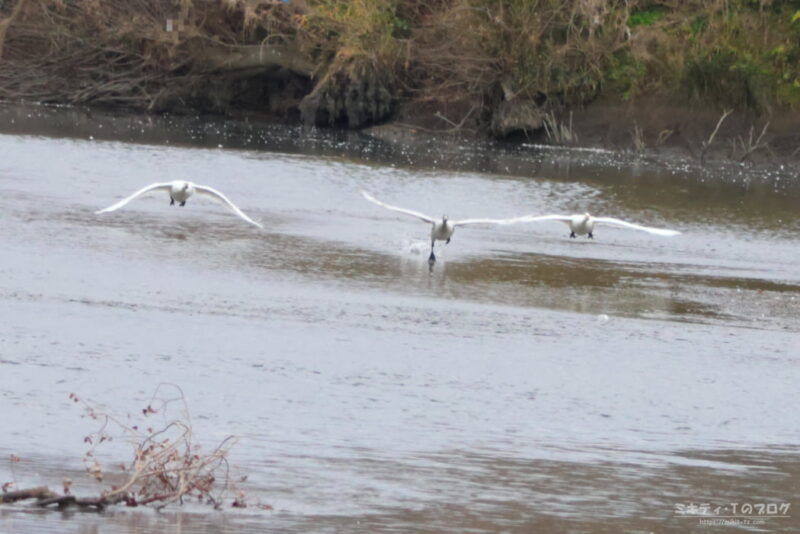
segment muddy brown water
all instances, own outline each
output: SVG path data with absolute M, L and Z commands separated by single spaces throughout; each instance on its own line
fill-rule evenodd
M 98 491 L 83 472 L 84 436 L 97 428 L 68 397 L 71 392 L 119 416 L 136 415 L 162 381 L 181 385 L 191 410 L 195 435 L 207 448 L 230 434 L 240 436 L 231 458 L 251 502 L 273 506 L 216 512 L 192 504 L 163 511 L 117 509 L 100 514 L 40 511 L 23 504 L 0 507 L 0 532 L 162 533 L 195 532 L 715 532 L 729 531 L 793 532 L 800 528 L 800 466 L 797 395 L 800 366 L 800 196 L 791 173 L 762 174 L 737 167 L 714 177 L 680 162 L 641 162 L 602 152 L 443 145 L 399 150 L 363 136 L 192 119 L 90 116 L 71 110 L 0 108 L 0 138 L 0 482 L 15 479 L 19 487 L 47 484 L 58 488 L 66 475 L 86 494 Z M 588 239 L 570 240 L 562 224 L 459 228 L 430 272 L 426 225 L 368 204 L 358 193 L 362 188 L 389 202 L 452 218 L 589 211 L 682 230 L 675 239 L 604 227 Z M 260 232 L 215 204 L 193 197 L 185 208 L 169 208 L 166 196 L 147 197 L 109 215 L 93 213 L 151 181 L 189 179 L 219 188 L 265 228 Z M 787 514 L 733 513 L 732 505 L 790 504 Z M 130 449 L 115 443 L 103 461 L 128 461 Z M 692 504 L 710 506 L 706 515 L 686 512 Z

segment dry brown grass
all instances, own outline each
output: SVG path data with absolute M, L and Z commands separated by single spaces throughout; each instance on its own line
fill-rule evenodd
M 187 88 L 186 93 L 209 78 L 208 56 L 217 50 L 289 40 L 298 36 L 296 16 L 292 11 L 265 0 L 240 0 L 221 2 L 190 0 L 88 0 L 81 2 L 62 0 L 24 0 L 24 5 L 8 27 L 0 67 L 0 97 L 72 103 L 109 103 L 153 108 L 166 89 Z
M 239 106 L 300 110 L 309 123 L 360 126 L 388 119 L 400 101 L 413 110 L 431 110 L 428 126 L 477 130 L 493 124 L 498 108 L 533 109 L 546 103 L 542 111 L 576 109 L 603 95 L 628 100 L 656 94 L 685 102 L 768 113 L 780 107 L 800 107 L 800 78 L 796 67 L 800 49 L 800 23 L 793 3 L 743 0 L 388 0 L 307 0 L 288 3 L 264 0 L 9 0 L 0 9 L 0 98 L 50 102 L 125 105 L 155 110 L 199 110 L 225 113 Z
M 421 99 L 462 99 L 481 104 L 487 111 L 500 101 L 518 98 L 540 102 L 549 98 L 555 105 L 586 101 L 598 93 L 604 70 L 612 55 L 624 42 L 627 11 L 624 5 L 614 5 L 594 0 L 578 0 L 571 2 L 552 0 L 517 0 L 509 2 L 485 0 L 454 0 L 429 13 L 425 19 L 413 32 L 409 65 L 406 74 L 407 83 L 413 95 Z

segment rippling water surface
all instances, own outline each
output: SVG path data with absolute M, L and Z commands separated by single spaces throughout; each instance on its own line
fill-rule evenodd
M 14 478 L 19 486 L 58 485 L 68 475 L 87 494 L 97 490 L 82 472 L 85 435 L 96 428 L 67 397 L 73 392 L 116 414 L 136 413 L 162 381 L 181 385 L 192 411 L 195 434 L 208 446 L 231 434 L 241 437 L 230 460 L 245 474 L 248 497 L 274 509 L 215 512 L 189 506 L 158 513 L 121 509 L 100 514 L 41 512 L 24 505 L 0 508 L 0 532 L 427 532 L 578 532 L 725 531 L 676 512 L 689 503 L 789 503 L 800 517 L 797 390 L 800 355 L 800 230 L 796 176 L 730 170 L 729 180 L 676 162 L 661 164 L 598 153 L 478 146 L 393 148 L 369 137 L 196 120 L 86 117 L 76 112 L 3 108 L 0 141 L 0 455 L 21 457 L 20 463 L 0 462 L 0 483 Z M 450 245 L 437 244 L 439 261 L 428 269 L 428 226 L 363 201 L 362 188 L 387 202 L 457 219 L 587 211 L 680 230 L 684 235 L 669 239 L 605 226 L 595 230 L 595 240 L 571 239 L 562 223 L 458 228 Z M 193 197 L 184 208 L 170 207 L 166 195 L 145 198 L 102 217 L 93 213 L 148 183 L 184 178 L 219 188 L 265 228 L 259 232 L 221 206 Z M 770 532 L 797 532 L 800 519 L 780 516 L 738 528 Z

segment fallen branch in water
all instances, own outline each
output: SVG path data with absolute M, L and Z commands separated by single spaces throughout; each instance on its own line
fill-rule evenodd
M 11 491 L 0 494 L 0 503 L 13 503 L 21 500 L 34 499 L 43 500 L 58 496 L 58 495 L 50 491 L 48 487 L 42 486 L 23 490 Z
M 223 505 L 226 495 L 231 489 L 230 472 L 227 457 L 237 438 L 228 436 L 212 451 L 204 454 L 194 439 L 192 427 L 184 395 L 177 385 L 161 384 L 142 413 L 143 418 L 161 413 L 166 422 L 163 428 L 155 430 L 151 427 L 141 430 L 139 426 L 124 422 L 108 414 L 99 411 L 89 404 L 84 404 L 87 417 L 101 421 L 100 430 L 85 437 L 83 441 L 91 445 L 84 458 L 89 476 L 102 483 L 106 474 L 94 454 L 101 444 L 113 441 L 114 437 L 121 437 L 132 444 L 134 457 L 129 465 L 121 465 L 121 473 L 113 473 L 114 477 L 123 475 L 123 483 L 103 489 L 98 496 L 86 498 L 78 497 L 70 493 L 71 480 L 64 480 L 62 495 L 44 486 L 7 492 L 12 482 L 3 485 L 3 491 L 0 495 L 0 504 L 36 499 L 36 506 L 43 507 L 55 506 L 59 509 L 75 507 L 100 511 L 109 506 L 123 503 L 128 506 L 150 505 L 161 508 L 189 496 L 217 508 Z M 176 403 L 182 406 L 181 415 L 173 420 L 165 418 L 169 407 Z M 246 507 L 244 494 L 240 492 L 230 503 L 236 507 Z M 179 394 L 165 399 L 159 395 L 168 387 L 176 389 Z M 70 394 L 70 400 L 77 403 L 82 401 L 74 394 Z M 18 457 L 11 456 L 12 464 L 20 461 Z

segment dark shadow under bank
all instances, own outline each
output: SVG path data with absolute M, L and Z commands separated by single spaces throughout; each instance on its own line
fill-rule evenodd
M 556 180 L 651 185 L 655 188 L 678 186 L 682 183 L 706 187 L 711 195 L 720 190 L 787 201 L 800 196 L 800 157 L 779 157 L 747 162 L 708 158 L 703 161 L 680 147 L 660 146 L 639 151 L 613 147 L 571 145 L 563 146 L 550 144 L 536 136 L 503 141 L 436 133 L 402 124 L 389 124 L 361 130 L 331 129 L 303 126 L 299 124 L 204 115 L 149 114 L 121 109 L 71 107 L 28 104 L 0 104 L 0 134 L 33 135 L 148 144 L 273 151 L 350 159 L 366 163 L 423 169 L 489 173 L 513 177 L 540 176 Z M 598 121 L 593 131 L 614 131 L 611 124 Z M 631 119 L 618 113 L 615 118 L 628 124 Z M 606 108 L 602 114 L 610 116 L 612 108 Z M 608 138 L 623 134 L 616 132 Z

